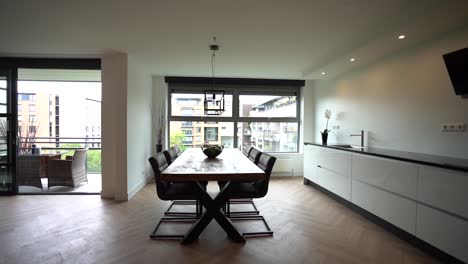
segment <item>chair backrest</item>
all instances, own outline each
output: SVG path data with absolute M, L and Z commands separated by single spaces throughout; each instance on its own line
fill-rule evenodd
M 258 194 L 262 197 L 266 195 L 268 191 L 269 182 L 272 171 L 273 168 L 276 161 L 276 157 L 263 153 L 262 153 L 257 166 L 264 171 L 266 175 L 266 179 L 264 180 L 256 181 L 254 184 Z
M 86 162 L 86 158 L 88 149 L 76 149 L 72 159 L 73 161 L 73 163 L 85 164 Z
M 249 157 L 250 151 L 253 149 L 252 146 L 244 146 L 242 150 L 242 153 L 247 157 Z
M 164 195 L 170 184 L 169 182 L 165 182 L 161 180 L 161 174 L 168 166 L 168 164 L 165 155 L 162 153 L 158 153 L 154 156 L 149 158 L 149 161 L 151 165 L 154 172 L 155 181 L 156 185 L 156 189 L 158 197 L 165 201 L 164 196 Z
M 169 165 L 177 159 L 178 155 L 176 151 L 172 148 L 169 149 L 163 152 L 164 155 L 167 161 L 167 162 Z
M 181 154 L 181 151 L 178 145 L 177 145 L 173 147 L 174 150 L 178 156 Z
M 248 158 L 257 165 L 259 161 L 260 157 L 262 153 L 262 152 L 257 149 L 252 147 L 249 153 Z

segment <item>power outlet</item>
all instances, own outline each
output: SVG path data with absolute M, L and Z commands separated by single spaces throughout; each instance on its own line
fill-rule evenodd
M 332 129 L 336 130 L 340 129 L 340 126 L 338 125 L 334 125 L 333 124 Z
M 464 123 L 448 123 L 446 124 L 442 124 L 441 127 L 442 131 L 445 132 L 465 132 L 467 129 L 467 125 Z

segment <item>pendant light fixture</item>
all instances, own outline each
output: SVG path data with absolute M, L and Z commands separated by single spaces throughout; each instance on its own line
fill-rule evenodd
M 212 84 L 212 88 L 204 91 L 204 111 L 205 115 L 220 115 L 225 111 L 224 91 L 220 90 L 216 88 L 215 67 L 215 61 L 216 53 L 219 49 L 219 47 L 216 43 L 216 37 L 213 37 L 214 42 L 215 43 L 209 46 L 211 51 L 212 51 L 211 58 Z

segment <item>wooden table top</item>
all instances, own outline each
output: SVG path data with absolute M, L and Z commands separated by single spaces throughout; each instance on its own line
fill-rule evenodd
M 186 150 L 165 170 L 161 173 L 161 180 L 175 182 L 200 181 L 253 181 L 265 179 L 266 177 L 265 173 L 252 162 L 237 149 L 224 149 L 222 153 L 215 159 L 208 159 L 204 154 L 200 148 L 191 148 Z

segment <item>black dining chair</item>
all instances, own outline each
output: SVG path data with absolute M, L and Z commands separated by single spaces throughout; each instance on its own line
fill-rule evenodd
M 177 155 L 178 156 L 180 156 L 182 152 L 181 151 L 179 146 L 177 145 L 176 144 L 173 148 Z
M 159 153 L 148 159 L 154 172 L 157 196 L 162 200 L 167 201 L 192 200 L 196 200 L 196 211 L 193 217 L 162 217 L 153 231 L 150 235 L 150 238 L 155 239 L 172 239 L 183 238 L 184 235 L 173 234 L 165 235 L 158 235 L 157 232 L 162 223 L 167 222 L 178 222 L 195 221 L 201 216 L 202 206 L 198 199 L 198 193 L 194 185 L 187 183 L 174 183 L 163 181 L 161 179 L 161 173 L 169 166 L 163 153 Z
M 163 151 L 163 153 L 167 161 L 168 165 L 172 164 L 178 157 L 178 154 L 175 148 L 173 147 L 167 150 Z
M 229 199 L 224 207 L 224 212 L 228 214 L 245 215 L 257 215 L 260 213 L 259 212 L 252 198 L 248 198 L 244 199 Z M 247 146 L 244 146 L 242 151 L 244 155 L 250 159 L 250 160 L 256 164 L 258 163 L 258 159 L 260 158 L 261 152 L 257 149 L 251 146 L 245 147 Z M 231 204 L 251 204 L 254 210 L 244 211 L 237 211 L 231 212 Z M 223 188 L 226 183 L 225 181 L 218 181 L 218 183 L 220 190 Z M 253 153 L 251 152 L 254 151 Z
M 270 178 L 274 165 L 276 161 L 276 158 L 270 155 L 263 153 L 262 152 L 257 166 L 265 172 L 266 176 L 265 180 L 260 180 L 253 182 L 242 182 L 236 183 L 232 186 L 229 194 L 229 198 L 231 199 L 262 198 L 267 194 L 269 185 Z M 268 231 L 255 232 L 251 232 L 243 233 L 244 236 L 253 236 L 272 235 L 273 233 L 265 219 L 262 215 L 246 216 L 238 215 L 234 215 L 230 214 L 228 209 L 227 216 L 232 220 L 262 220 L 266 227 Z
M 244 146 L 242 150 L 242 153 L 247 157 L 249 156 L 250 152 L 253 148 L 252 146 L 247 146 L 249 147 Z
M 180 205 L 184 206 L 191 205 L 196 205 L 198 201 L 192 200 L 179 200 L 175 201 L 174 199 L 170 205 L 165 212 L 166 217 L 167 216 L 192 216 L 196 213 L 192 212 L 182 211 L 171 211 L 171 209 L 175 206 Z M 168 165 L 172 164 L 179 156 L 180 152 L 179 148 L 177 146 L 173 147 L 172 147 L 167 150 L 163 151 L 166 160 Z M 206 187 L 208 183 L 209 182 L 200 182 L 200 184 Z
M 255 164 L 257 165 L 259 161 L 260 157 L 262 153 L 261 151 L 253 147 L 252 147 L 250 151 L 248 156 L 249 160 L 250 160 Z

